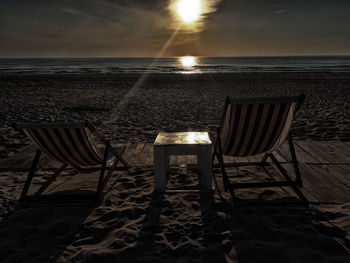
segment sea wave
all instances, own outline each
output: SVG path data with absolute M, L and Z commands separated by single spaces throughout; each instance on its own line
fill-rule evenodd
M 156 58 L 88 58 L 74 59 L 70 58 L 64 59 L 0 59 L 0 74 L 60 74 L 123 73 L 223 73 L 246 72 L 350 72 L 350 56 L 324 56 L 322 57 L 221 57 L 217 58 L 203 57 L 196 57 L 197 64 L 189 67 L 181 65 L 179 57 L 154 59 Z

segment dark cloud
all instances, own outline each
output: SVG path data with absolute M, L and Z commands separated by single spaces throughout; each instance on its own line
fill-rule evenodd
M 350 1 L 313 0 L 305 1 L 297 0 L 289 1 L 257 0 L 244 1 L 242 0 L 223 1 L 217 13 L 213 16 L 211 21 L 207 23 L 206 30 L 202 34 L 201 39 L 205 45 L 202 49 L 210 50 L 218 55 L 224 55 L 228 52 L 233 55 L 263 55 L 328 54 L 350 54 L 350 16 L 346 15 L 350 7 Z M 212 45 L 213 34 L 217 40 L 221 39 L 224 41 L 216 41 L 215 45 Z M 220 53 L 216 52 L 220 49 Z
M 50 57 L 63 56 L 67 57 L 122 56 L 156 56 L 173 33 L 176 26 L 168 7 L 170 2 L 166 0 L 85 0 L 81 1 L 71 0 L 48 1 L 44 0 L 1 0 L 0 5 L 0 57 Z M 347 13 L 350 9 L 350 0 L 289 0 L 285 1 L 267 0 L 225 0 L 216 2 L 215 12 L 209 12 L 205 15 L 201 29 L 197 31 L 180 30 L 166 50 L 164 55 L 253 55 L 336 54 L 350 54 L 350 17 Z

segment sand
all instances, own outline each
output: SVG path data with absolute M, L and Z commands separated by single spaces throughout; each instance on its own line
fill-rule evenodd
M 17 202 L 30 163 L 24 159 L 18 166 L 19 170 L 0 167 L 0 262 L 244 262 L 350 262 L 350 203 L 314 204 L 308 208 L 290 205 L 237 208 L 231 203 L 229 194 L 223 192 L 219 169 L 213 169 L 218 185 L 213 195 L 202 195 L 195 193 L 161 195 L 153 193 L 153 167 L 132 167 L 128 172 L 116 171 L 106 187 L 104 198 L 98 207 L 40 205 L 35 204 L 19 208 Z M 225 96 L 295 94 L 306 92 L 307 99 L 303 109 L 299 112 L 293 129 L 297 138 L 349 140 L 349 76 L 334 73 L 306 74 L 287 73 L 283 75 L 270 73 L 258 74 L 177 75 L 165 74 L 151 75 L 130 99 L 126 107 L 116 107 L 138 79 L 138 75 L 110 75 L 0 76 L 1 108 L 0 145 L 2 158 L 22 153 L 29 141 L 10 128 L 9 123 L 16 121 L 41 120 L 77 120 L 88 119 L 99 125 L 101 131 L 115 142 L 152 142 L 159 131 L 214 130 Z M 96 185 L 98 172 L 77 175 L 73 169 L 64 172 L 50 189 L 50 193 L 81 189 L 92 192 Z M 194 188 L 198 185 L 197 175 L 190 170 L 185 174 L 174 165 L 168 186 Z M 263 191 L 242 191 L 239 196 L 246 198 L 272 199 L 285 196 L 285 191 L 267 189 Z M 47 178 L 57 164 L 45 162 L 34 181 L 35 189 Z M 248 168 L 240 172 L 248 181 L 258 175 L 263 176 L 264 172 L 256 168 Z
M 202 195 L 195 193 L 170 194 L 162 195 L 153 193 L 153 167 L 135 167 L 126 173 L 121 171 L 115 172 L 105 189 L 105 195 L 100 207 L 78 207 L 33 204 L 25 207 L 10 210 L 0 224 L 0 262 L 7 262 L 345 262 L 349 262 L 350 204 L 342 204 L 312 205 L 308 208 L 288 205 L 238 208 L 233 206 L 228 194 L 223 192 L 218 169 L 214 169 L 219 187 L 214 195 Z M 65 187 L 71 189 L 94 189 L 98 174 L 81 174 L 71 177 L 74 171 L 68 170 L 54 185 L 49 193 L 62 192 Z M 3 173 L 1 177 L 2 183 L 6 175 L 7 186 L 1 188 L 2 199 L 6 194 L 9 201 L 18 198 L 23 180 L 23 173 Z M 182 175 L 174 166 L 169 181 L 169 187 L 195 187 L 198 183 L 196 174 L 192 172 Z M 268 189 L 259 193 L 251 191 L 239 194 L 242 198 L 258 197 L 269 200 L 284 195 L 277 190 Z M 34 184 L 34 190 L 48 173 L 43 171 Z M 244 173 L 262 173 L 253 168 Z M 4 188 L 12 189 L 11 193 L 4 192 Z
M 100 131 L 115 142 L 153 142 L 159 131 L 167 131 L 208 130 L 213 136 L 222 112 L 225 97 L 287 95 L 306 94 L 306 100 L 293 125 L 293 131 L 297 139 L 336 140 L 350 141 L 350 76 L 344 73 L 238 73 L 234 74 L 196 74 L 192 75 L 168 74 L 152 74 L 134 90 L 140 75 L 125 74 L 75 75 L 42 75 L 0 76 L 0 158 L 8 157 L 30 142 L 10 127 L 10 123 L 25 121 L 53 121 L 57 120 L 78 121 L 88 119 L 99 126 L 103 123 Z M 124 100 L 126 94 L 130 95 L 128 102 L 121 108 L 117 106 Z

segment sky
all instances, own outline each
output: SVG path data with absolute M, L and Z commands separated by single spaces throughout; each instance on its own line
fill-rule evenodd
M 350 0 L 287 0 L 283 1 L 269 0 L 200 0 L 202 4 L 202 13 L 199 19 L 190 25 L 183 23 L 176 12 L 177 0 L 28 0 L 0 0 L 0 57 L 6 58 L 15 57 L 130 57 L 183 56 L 187 55 L 198 56 L 270 56 L 293 55 L 350 55 Z

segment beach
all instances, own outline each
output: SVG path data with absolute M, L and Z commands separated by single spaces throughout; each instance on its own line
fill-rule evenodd
M 66 74 L 42 75 L 38 74 L 26 75 L 0 75 L 1 110 L 0 135 L 1 148 L 0 157 L 8 157 L 18 149 L 29 143 L 22 135 L 14 131 L 10 125 L 15 122 L 38 121 L 80 121 L 89 120 L 96 125 L 101 133 L 116 143 L 135 142 L 153 142 L 158 132 L 195 131 L 209 131 L 213 138 L 216 126 L 220 123 L 226 95 L 233 98 L 259 96 L 283 96 L 305 94 L 306 99 L 293 124 L 292 131 L 296 139 L 335 140 L 350 141 L 350 110 L 349 73 L 280 73 L 266 72 L 264 73 L 169 74 L 143 74 Z
M 32 205 L 18 209 L 17 202 L 34 152 L 25 136 L 12 128 L 11 123 L 34 121 L 48 122 L 55 121 L 78 121 L 89 120 L 97 126 L 99 132 L 116 144 L 151 145 L 159 132 L 196 131 L 208 131 L 214 141 L 216 128 L 220 122 L 226 95 L 233 98 L 263 96 L 280 96 L 305 94 L 306 98 L 293 123 L 292 132 L 296 141 L 336 142 L 348 146 L 350 139 L 350 74 L 338 72 L 240 72 L 242 73 L 188 74 L 149 73 L 141 74 L 0 74 L 0 185 L 0 262 L 240 262 L 350 262 L 350 202 L 331 200 L 327 202 L 310 201 L 310 208 L 302 206 L 267 206 L 240 208 L 234 206 L 228 192 L 224 192 L 219 168 L 213 168 L 216 181 L 215 192 L 209 196 L 196 193 L 166 194 L 154 194 L 154 173 L 152 164 L 135 165 L 128 171 L 115 171 L 106 188 L 104 197 L 99 207 L 41 206 Z M 76 170 L 69 168 L 56 182 L 52 192 L 73 189 L 94 190 L 98 172 L 73 176 Z M 190 169 L 184 172 L 179 165 L 173 164 L 168 186 L 195 188 L 198 184 L 197 175 Z M 262 191 L 241 191 L 240 196 L 244 198 L 258 197 L 264 199 L 271 199 L 285 196 L 289 192 L 269 189 Z M 57 164 L 44 158 L 34 182 L 34 189 L 48 178 Z M 240 176 L 248 181 L 264 176 L 265 171 L 255 167 L 240 170 Z M 344 167 L 343 174 L 347 176 L 349 159 L 345 155 L 341 162 Z M 319 166 L 325 170 L 332 169 L 333 163 Z M 350 192 L 348 184 L 341 189 Z M 127 160 L 132 160 L 137 155 L 129 155 Z M 229 173 L 235 176 L 236 171 L 232 168 Z M 18 166 L 10 168 L 14 162 Z
M 350 263 L 350 1 L 240 1 L 218 0 L 26 1 L 1 0 L 0 8 L 0 263 L 74 262 L 79 263 L 113 262 L 125 263 Z

